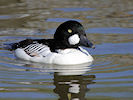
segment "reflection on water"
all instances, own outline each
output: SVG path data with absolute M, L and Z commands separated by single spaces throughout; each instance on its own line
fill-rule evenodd
M 64 75 L 66 76 L 61 75 L 61 76 L 56 73 L 54 75 L 54 85 L 56 86 L 54 90 L 54 92 L 58 94 L 59 96 L 59 100 L 85 100 L 86 96 L 85 98 L 86 93 L 90 90 L 87 87 L 87 85 L 96 83 L 93 80 L 95 79 L 95 75 L 68 75 L 70 76 L 66 75 L 68 76 Z
M 54 92 L 59 95 L 59 100 L 85 100 L 86 96 L 85 98 L 86 91 L 87 92 L 90 90 L 87 87 L 87 85 L 92 84 L 94 84 L 95 75 L 91 75 L 86 73 L 92 69 L 89 66 L 93 63 L 87 63 L 85 64 L 78 65 L 66 66 L 49 65 L 35 64 L 27 64 L 23 66 L 29 66 L 33 68 L 33 67 L 35 68 L 39 68 L 39 73 L 40 72 L 54 72 L 53 82 L 55 86 Z M 26 71 L 38 71 L 37 69 L 26 69 Z
M 51 82 L 47 80 L 49 80 L 49 78 L 53 77 L 53 82 L 52 82 L 55 87 L 53 90 L 54 90 L 54 94 L 55 93 L 59 96 L 59 100 L 85 100 L 86 96 L 85 98 L 86 93 L 89 91 L 89 88 L 87 88 L 87 85 L 96 83 L 95 82 L 95 75 L 87 74 L 87 72 L 91 70 L 89 66 L 92 64 L 90 63 L 83 64 L 79 65 L 67 66 L 47 65 L 27 62 L 24 62 L 28 64 L 23 64 L 25 63 L 19 60 L 18 60 L 17 62 L 19 62 L 18 64 L 14 65 L 14 68 L 18 71 L 23 71 L 25 70 L 27 72 L 24 72 L 26 76 L 28 76 L 28 77 L 23 80 L 22 73 L 20 72 L 22 74 L 15 76 L 13 76 L 17 79 L 16 83 L 15 81 L 9 81 L 13 78 L 9 77 L 7 78 L 11 79 L 6 82 L 7 81 L 1 80 L 0 84 L 4 87 L 2 88 L 0 88 L 1 89 L 0 91 L 4 91 L 8 92 L 17 91 L 15 92 L 20 91 L 17 87 L 20 86 L 21 86 L 24 88 L 20 90 L 22 91 L 29 92 L 31 91 L 36 92 L 38 91 L 38 87 L 35 86 L 37 85 L 40 87 L 39 85 L 43 85 L 41 92 L 45 92 L 43 93 L 46 94 L 46 93 L 45 88 L 47 88 L 43 86 L 47 85 L 46 86 L 51 84 Z M 17 95 L 16 97 L 18 97 L 24 98 L 18 93 L 17 93 L 11 96 L 10 96 L 11 94 L 10 92 L 7 97 L 14 97 Z M 49 77 L 43 75 L 44 71 L 46 73 L 52 73 L 52 75 L 47 76 Z M 1 63 L 1 65 L 7 66 L 11 67 L 11 65 Z M 1 94 L 4 99 L 6 95 L 1 92 L 0 92 L 0 96 Z M 40 73 L 40 75 L 36 76 L 35 77 L 34 72 Z M 15 83 L 17 86 L 13 89 L 9 87 L 15 86 Z M 6 88 L 6 84 L 10 84 L 8 87 L 10 88 Z M 33 88 L 26 88 L 26 85 L 30 85 L 28 86 Z M 32 76 L 27 75 L 33 72 Z M 30 97 L 27 95 L 25 95 L 26 98 Z M 25 67 L 19 67 L 23 65 Z M 34 95 L 34 92 L 33 94 L 30 95 Z M 45 94 L 46 99 L 47 97 Z M 30 76 L 30 80 L 29 77 L 29 76 Z M 5 75 L 4 73 L 3 75 Z M 19 75 L 19 77 L 17 76 Z M 44 79 L 45 77 L 45 81 Z M 51 96 L 50 98 L 52 98 Z M 39 81 L 36 81 L 37 80 Z
M 0 99 L 20 100 L 31 100 L 35 99 L 40 100 L 40 99 L 51 100 L 133 100 L 133 84 L 132 86 L 133 80 L 133 47 L 133 0 L 66 0 L 51 0 L 53 1 L 47 0 L 0 0 Z M 72 19 L 76 20 L 80 22 L 84 25 L 88 38 L 93 41 L 97 48 L 94 50 L 86 48 L 94 58 L 94 62 L 91 64 L 87 64 L 72 66 L 62 66 L 33 63 L 19 60 L 14 57 L 13 52 L 8 50 L 5 48 L 8 44 L 28 38 L 52 38 L 55 31 L 58 26 L 63 22 Z
M 58 74 L 59 75 L 81 75 L 86 73 L 86 72 L 91 70 L 91 67 L 89 67 L 92 63 L 93 62 L 83 64 L 75 65 L 68 66 L 66 65 L 67 66 L 61 65 L 57 65 L 43 64 L 38 64 L 40 63 L 34 64 L 36 63 L 32 64 L 29 62 L 28 61 L 26 65 L 24 62 L 24 65 L 22 61 L 19 60 L 17 60 L 23 64 L 18 64 L 21 66 L 25 66 L 27 69 L 27 71 L 29 67 L 30 68 L 29 71 L 32 71 L 34 69 L 30 70 L 32 66 L 33 69 L 34 67 L 36 72 L 36 69 L 39 69 L 40 72 L 54 72 Z

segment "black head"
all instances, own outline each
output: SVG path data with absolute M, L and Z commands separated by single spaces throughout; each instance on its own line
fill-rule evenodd
M 92 47 L 93 47 L 93 45 L 87 38 L 84 28 L 80 23 L 76 21 L 70 20 L 71 21 L 67 21 L 61 24 L 57 29 L 54 35 L 54 39 L 57 41 L 59 41 L 63 43 L 63 45 L 65 45 L 67 47 L 77 47 L 81 45 L 81 46 Z

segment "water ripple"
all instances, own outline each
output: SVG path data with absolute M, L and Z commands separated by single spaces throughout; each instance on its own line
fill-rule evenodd
M 49 18 L 45 21 L 50 22 L 64 22 L 70 20 L 74 20 L 80 22 L 82 22 L 82 20 L 78 19 L 64 18 Z
M 22 18 L 30 16 L 29 14 L 15 14 L 13 15 L 0 15 L 0 20 L 11 19 Z
M 133 28 L 129 28 L 119 27 L 103 27 L 101 28 L 89 28 L 85 31 L 88 33 L 95 33 L 108 34 L 113 34 L 111 33 L 118 34 L 133 34 Z
M 95 50 L 89 49 L 87 50 L 92 54 L 96 55 L 111 54 L 133 54 L 133 47 L 132 49 L 133 45 L 133 42 L 128 42 L 130 43 L 105 43 L 97 45 L 96 46 Z
M 57 10 L 67 12 L 72 12 L 81 11 L 85 11 L 94 10 L 96 8 L 54 8 L 54 10 Z

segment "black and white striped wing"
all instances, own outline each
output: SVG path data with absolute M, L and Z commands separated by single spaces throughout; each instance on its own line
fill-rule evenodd
M 44 56 L 44 57 L 50 53 L 51 53 L 50 48 L 47 46 L 42 44 L 36 43 L 32 44 L 31 44 L 27 46 L 24 48 L 23 48 L 26 53 L 31 56 Z

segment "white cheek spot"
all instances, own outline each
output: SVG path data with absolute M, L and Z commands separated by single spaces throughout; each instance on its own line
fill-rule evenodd
M 68 40 L 69 44 L 74 45 L 79 43 L 80 39 L 78 35 L 76 34 L 73 35 L 68 38 Z

